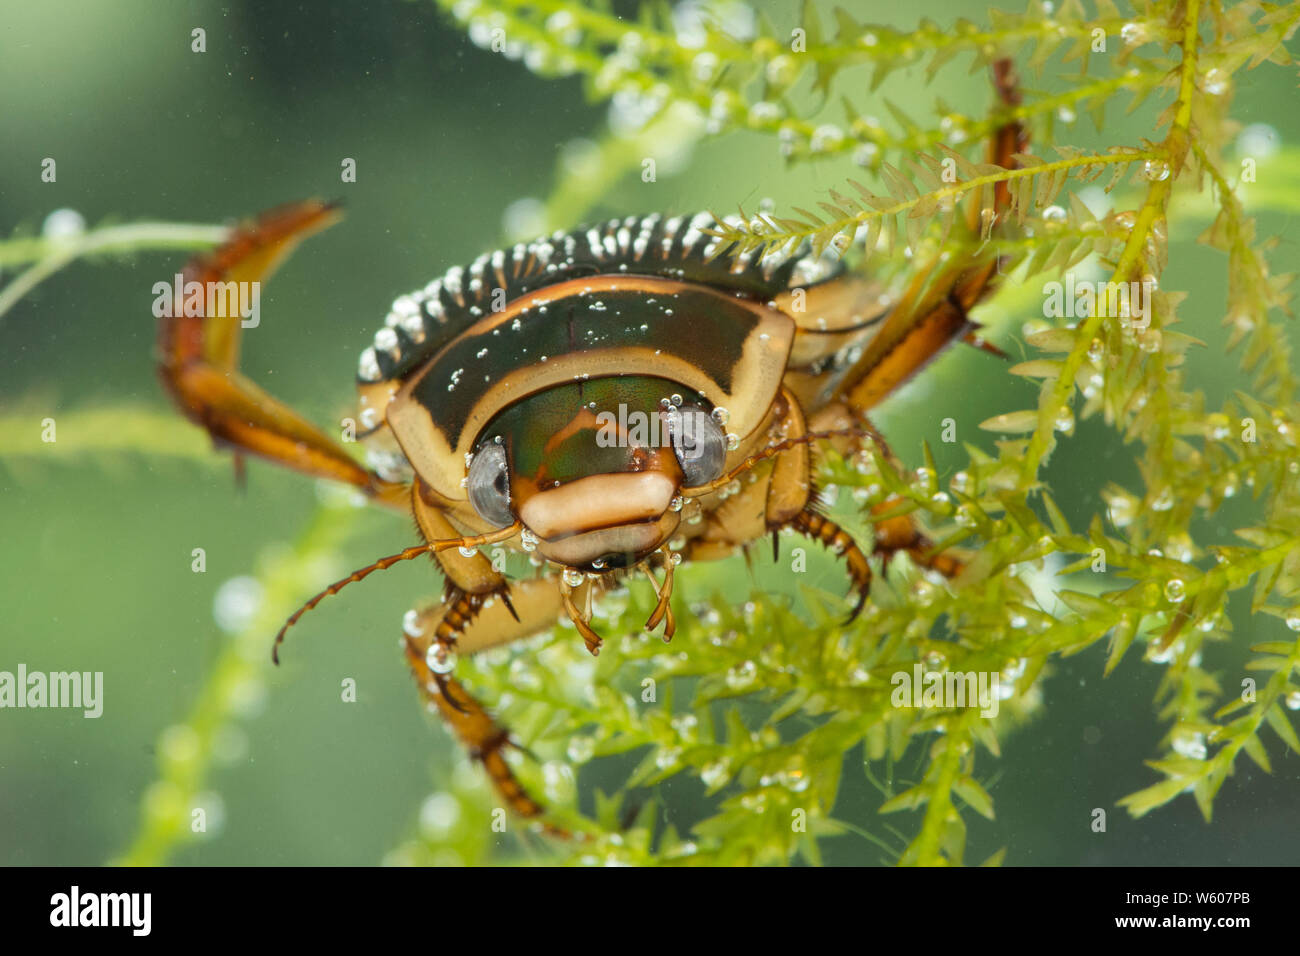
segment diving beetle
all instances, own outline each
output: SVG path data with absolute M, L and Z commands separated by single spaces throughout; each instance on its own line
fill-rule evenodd
M 602 640 L 590 625 L 592 600 L 633 573 L 650 576 L 659 597 L 645 628 L 673 636 L 672 584 L 679 563 L 720 558 L 787 527 L 819 541 L 843 558 L 861 609 L 873 578 L 867 554 L 818 507 L 813 480 L 813 442 L 827 440 L 851 451 L 868 441 L 890 454 L 866 414 L 954 340 L 982 344 L 967 313 L 989 292 L 1000 266 L 995 256 L 940 263 L 896 290 L 848 269 L 835 249 L 813 256 L 807 246 L 731 254 L 708 212 L 690 216 L 632 215 L 487 254 L 396 300 L 358 368 L 359 420 L 370 467 L 363 467 L 332 438 L 238 373 L 239 317 L 187 314 L 180 304 L 159 324 L 160 376 L 179 407 L 220 445 L 266 458 L 305 473 L 349 484 L 378 503 L 412 513 L 424 543 L 377 561 L 316 595 L 286 623 L 275 641 L 276 659 L 286 629 L 326 596 L 396 562 L 432 553 L 446 579 L 444 600 L 423 612 L 408 611 L 401 640 L 420 693 L 483 766 L 507 805 L 524 818 L 543 815 L 503 757 L 511 737 L 453 675 L 455 658 L 535 635 L 567 615 L 595 655 Z M 276 209 L 235 230 L 220 248 L 190 260 L 183 275 L 188 282 L 260 282 L 305 237 L 337 219 L 334 205 L 309 200 Z M 934 550 L 910 517 L 887 516 L 876 521 L 873 550 L 884 558 L 905 550 L 919 563 L 952 577 L 962 568 L 957 558 Z M 478 547 L 498 542 L 534 553 L 546 572 L 528 580 L 508 580 Z M 995 130 L 988 159 L 1008 168 L 1025 145 L 1023 128 L 1011 119 Z M 985 234 L 1008 206 L 1001 184 L 989 203 L 971 202 L 965 225 Z M 1019 103 L 1011 65 L 1001 60 L 993 66 L 995 87 L 1006 108 Z

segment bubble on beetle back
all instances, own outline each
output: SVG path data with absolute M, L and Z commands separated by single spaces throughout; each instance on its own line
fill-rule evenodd
M 213 607 L 213 617 L 218 627 L 223 631 L 230 634 L 238 633 L 248 628 L 261 607 L 264 599 L 264 588 L 258 580 L 250 576 L 237 576 L 226 581 L 220 586 L 214 598 Z

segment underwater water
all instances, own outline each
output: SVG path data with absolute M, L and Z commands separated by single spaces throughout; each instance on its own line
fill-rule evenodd
M 242 489 L 229 459 L 173 410 L 154 370 L 154 283 L 171 281 L 207 228 L 308 196 L 342 201 L 344 220 L 305 243 L 262 291 L 259 326 L 243 337 L 242 372 L 314 421 L 330 426 L 353 411 L 355 366 L 396 296 L 533 230 L 637 213 L 809 206 L 859 170 L 848 153 L 787 164 L 777 136 L 739 129 L 714 137 L 686 116 L 639 143 L 634 105 L 588 100 L 580 77 L 545 79 L 473 42 L 435 3 L 193 4 L 0 1 L 0 229 L 6 238 L 137 221 L 194 225 L 178 248 L 144 247 L 71 263 L 30 290 L 0 320 L 0 671 L 100 673 L 98 709 L 0 708 L 0 864 L 94 864 L 124 860 L 185 865 L 261 864 L 488 863 L 565 859 L 574 851 L 490 822 L 497 798 L 417 697 L 397 641 L 406 609 L 439 598 L 444 584 L 428 561 L 405 562 L 325 602 L 291 632 L 278 670 L 268 660 L 281 612 L 352 569 L 417 542 L 409 515 L 357 507 L 310 479 L 250 458 Z M 993 821 L 966 811 L 966 861 L 981 862 L 1004 848 L 1012 865 L 1270 865 L 1300 860 L 1300 756 L 1266 735 L 1272 774 L 1241 757 L 1206 822 L 1189 796 L 1133 820 L 1116 801 L 1158 780 L 1149 766 L 1169 728 L 1152 702 L 1164 671 L 1135 648 L 1109 677 L 1104 640 L 1071 657 L 1053 656 L 1031 713 L 1000 734 L 1001 758 L 981 756 L 976 776 L 997 802 Z M 881 409 L 876 420 L 903 461 L 916 468 L 927 441 L 944 484 L 967 460 L 964 441 L 994 453 L 997 436 L 977 424 L 1008 410 L 1035 407 L 1037 382 L 1007 374 L 1008 363 L 973 349 L 953 350 Z M 1164 288 L 1187 291 L 1178 330 L 1209 343 L 1189 352 L 1183 375 L 1216 406 L 1250 381 L 1223 352 L 1224 256 L 1195 242 L 1211 219 L 1189 199 L 1185 222 L 1173 220 Z M 1064 437 L 1041 475 L 1073 528 L 1086 528 L 1107 482 L 1140 488 L 1135 448 L 1095 417 Z M 716 593 L 739 609 L 756 594 L 803 602 L 805 586 L 838 597 L 849 587 L 841 566 L 814 548 L 806 577 L 794 580 L 761 540 L 752 558 L 680 568 L 679 616 Z M 883 815 L 859 745 L 847 754 L 833 815 L 856 830 L 818 841 L 827 864 L 893 863 L 917 830 L 919 813 Z M 832 93 L 888 118 L 883 99 L 929 123 L 936 96 L 973 117 L 987 112 L 988 85 L 962 61 L 925 86 L 904 70 L 873 93 L 863 72 L 837 76 Z M 617 792 L 649 750 L 578 760 L 583 744 L 545 741 L 540 796 L 594 814 L 597 792 Z M 1270 128 L 1292 162 L 1300 133 L 1292 75 L 1267 66 L 1240 78 L 1234 116 Z M 729 796 L 686 772 L 628 794 L 625 809 L 653 803 L 654 825 L 685 835 Z M 1206 647 L 1206 666 L 1232 694 L 1253 644 L 1287 637 L 1279 619 L 1250 616 L 1249 589 L 1232 595 L 1230 639 Z M 1084 118 L 1059 140 L 1092 149 L 1149 138 L 1164 100 L 1124 116 L 1121 96 L 1100 133 Z M 1038 286 L 988 307 L 988 336 L 1018 362 L 1039 356 L 1021 341 L 1024 322 L 1042 317 Z M 982 5 L 926 0 L 902 12 L 863 2 L 844 4 L 862 19 L 982 17 Z M 1261 520 L 1245 492 L 1195 526 L 1198 542 L 1233 543 L 1233 530 Z M 1294 206 L 1257 212 L 1259 237 L 1280 236 L 1276 271 L 1295 268 Z M 896 774 L 891 793 L 919 779 L 929 739 L 871 775 Z M 1072 68 L 1056 63 L 1025 84 L 1040 92 L 1069 89 Z M 531 644 L 500 665 L 528 683 Z M 770 3 L 763 10 L 787 33 L 793 5 Z M 649 148 L 659 157 L 656 181 L 645 182 L 639 156 Z M 940 441 L 939 421 L 954 417 L 961 442 Z M 0 256 L 0 289 L 23 271 Z M 1110 815 L 1106 834 L 1089 827 L 1095 807 Z M 546 717 L 532 714 L 521 732 L 540 735 Z M 824 95 L 805 87 L 791 96 L 808 105 Z M 1127 179 L 1114 200 L 1141 201 Z M 1052 563 L 1036 572 L 1050 600 Z M 797 715 L 795 732 L 826 718 Z M 614 679 L 589 667 L 582 680 Z M 40 439 L 52 419 L 58 440 Z

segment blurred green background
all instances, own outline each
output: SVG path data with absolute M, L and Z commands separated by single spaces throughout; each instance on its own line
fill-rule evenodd
M 546 198 L 576 140 L 601 136 L 609 109 L 585 103 L 579 79 L 547 80 L 470 44 L 451 21 L 426 2 L 258 4 L 0 0 L 0 231 L 37 230 L 51 210 L 74 208 L 91 224 L 147 219 L 214 224 L 308 195 L 345 200 L 347 219 L 306 245 L 263 292 L 261 327 L 245 338 L 245 372 L 322 424 L 348 413 L 356 360 L 396 296 L 500 243 L 506 207 L 524 197 Z M 42 463 L 38 455 L 7 459 L 0 471 L 0 669 L 104 671 L 105 716 L 89 721 L 72 711 L 0 710 L 0 863 L 97 864 L 131 843 L 161 730 L 185 716 L 224 640 L 212 610 L 222 583 L 253 572 L 260 554 L 299 535 L 316 505 L 312 482 L 253 461 L 244 494 L 236 489 L 226 455 L 202 465 L 131 456 Z M 422 802 L 450 773 L 452 743 L 421 711 L 396 645 L 403 611 L 442 586 L 424 562 L 400 565 L 327 604 L 303 624 L 261 701 L 254 694 L 212 782 L 225 818 L 174 858 L 185 864 L 372 864 L 414 833 Z M 1007 845 L 1009 864 L 1281 864 L 1300 860 L 1300 761 L 1270 740 L 1271 778 L 1244 760 L 1218 797 L 1214 824 L 1204 825 L 1190 798 L 1133 822 L 1114 802 L 1155 779 L 1141 761 L 1155 756 L 1162 731 L 1150 704 L 1161 671 L 1131 652 L 1117 674 L 1102 681 L 1103 647 L 1056 664 L 1039 718 L 1004 743 L 1004 759 L 980 764 L 998 806 L 996 823 L 969 817 L 971 861 Z M 126 403 L 168 408 L 152 367 L 152 284 L 176 272 L 185 255 L 148 253 L 122 261 L 78 262 L 39 288 L 0 322 L 0 410 L 7 427 L 39 430 L 41 418 Z M 806 206 L 852 170 L 844 159 L 785 167 L 773 139 L 742 132 L 702 143 L 682 170 L 649 184 L 625 175 L 592 215 L 752 207 L 759 196 Z M 945 483 L 962 454 L 936 441 L 942 418 L 955 417 L 962 439 L 992 445 L 975 424 L 999 412 L 1030 406 L 1034 387 L 969 349 L 948 356 L 879 418 L 897 451 L 915 465 L 923 437 L 935 447 Z M 1223 257 L 1192 242 L 1205 220 L 1178 227 L 1163 288 L 1189 291 L 1182 330 L 1211 343 L 1192 355 L 1186 374 L 1214 403 L 1246 381 L 1220 349 L 1225 283 Z M 1060 445 L 1046 476 L 1073 523 L 1102 508 L 1095 492 L 1108 480 L 1139 488 L 1132 450 L 1094 420 Z M 1292 74 L 1267 65 L 1241 78 L 1234 115 L 1245 123 L 1269 123 L 1287 145 L 1300 135 Z M 916 75 L 894 78 L 883 91 L 904 110 L 928 117 L 934 95 L 978 116 L 988 93 L 961 63 L 925 88 Z M 374 511 L 347 544 L 338 572 L 414 542 L 408 520 Z M 1209 647 L 1206 664 L 1235 686 L 1246 644 L 1283 634 L 1279 621 L 1247 622 L 1238 596 L 1235 643 Z M 1155 107 L 1125 117 L 1113 107 L 1103 139 L 1086 119 L 1059 136 L 1089 148 L 1151 136 Z M 923 1 L 907 6 L 847 3 L 859 16 L 904 26 L 921 16 L 982 18 L 982 5 Z M 836 815 L 878 833 L 878 794 L 850 771 Z M 661 787 L 665 818 L 680 824 L 703 816 L 699 783 L 680 779 Z M 1283 237 L 1274 265 L 1284 272 L 1297 262 L 1293 216 L 1264 213 L 1259 234 Z M 1199 529 L 1198 544 L 1226 541 L 1253 513 L 1241 499 Z M 829 863 L 876 862 L 879 849 L 851 835 L 825 843 Z M 1019 357 L 1021 315 L 992 307 L 993 338 Z M 625 762 L 581 772 L 579 792 L 615 785 Z M 707 570 L 742 596 L 751 583 L 741 562 Z M 1088 811 L 1108 808 L 1109 833 L 1090 833 Z M 357 680 L 358 703 L 339 705 L 340 680 Z M 792 4 L 767 5 L 776 24 L 793 24 Z M 207 53 L 190 53 L 192 28 L 207 29 Z M 42 158 L 57 159 L 57 183 L 40 182 Z M 342 158 L 357 159 L 357 182 L 340 183 Z M 191 549 L 206 549 L 207 573 L 191 573 Z M 817 583 L 838 594 L 844 581 L 830 568 Z M 1051 67 L 1031 88 L 1065 88 Z M 865 88 L 847 91 L 860 109 L 872 105 Z

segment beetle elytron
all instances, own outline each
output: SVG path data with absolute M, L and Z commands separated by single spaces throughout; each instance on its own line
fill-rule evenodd
M 672 582 L 677 562 L 721 557 L 786 527 L 819 540 L 844 558 L 861 608 L 872 579 L 867 556 L 847 534 L 819 512 L 812 484 L 812 441 L 880 441 L 865 414 L 950 343 L 974 335 L 967 313 L 985 294 L 998 267 L 994 259 L 941 263 L 897 294 L 844 269 L 835 256 L 811 256 L 804 250 L 729 257 L 704 214 L 689 217 L 636 216 L 494 252 L 398 300 L 359 365 L 359 420 L 373 470 L 363 467 L 324 433 L 238 374 L 239 317 L 186 316 L 182 307 L 160 323 L 162 380 L 185 413 L 224 445 L 350 485 L 385 505 L 410 510 L 426 543 L 379 561 L 317 595 L 305 608 L 378 568 L 423 554 L 434 553 L 447 582 L 441 605 L 406 615 L 403 644 L 420 692 L 481 763 L 512 810 L 527 818 L 544 812 L 519 785 L 502 753 L 510 738 L 452 675 L 454 653 L 471 654 L 537 633 L 567 614 L 594 654 L 602 641 L 589 624 L 593 596 L 635 572 L 650 576 L 660 598 L 645 627 L 673 635 Z M 257 281 L 269 274 L 299 240 L 334 220 L 333 206 L 307 201 L 267 213 L 186 267 L 185 281 Z M 951 556 L 936 554 L 909 518 L 891 516 L 877 523 L 873 549 L 884 558 L 900 550 L 950 576 L 961 568 Z M 511 542 L 543 559 L 545 575 L 509 582 L 476 547 Z M 1007 167 L 1024 147 L 1021 126 L 1012 120 L 996 131 L 989 159 Z M 613 412 L 663 425 L 667 441 L 650 442 L 624 426 L 610 443 L 607 426 Z M 1005 106 L 1018 103 L 1010 64 L 995 65 L 994 82 Z M 991 212 L 973 200 L 966 225 L 976 231 Z M 990 210 L 998 218 L 1008 198 L 999 186 Z M 685 413 L 699 423 L 689 441 L 680 424 Z

